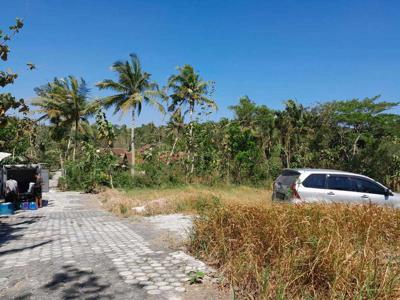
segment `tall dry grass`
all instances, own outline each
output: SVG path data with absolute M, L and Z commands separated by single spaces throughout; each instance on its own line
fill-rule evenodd
M 173 188 L 157 189 L 141 189 L 126 191 L 110 190 L 106 190 L 100 194 L 100 198 L 103 205 L 106 209 L 117 215 L 125 217 L 137 215 L 153 215 L 160 214 L 181 213 L 196 214 L 210 205 L 217 198 L 224 203 L 241 203 L 250 204 L 258 206 L 269 205 L 271 197 L 271 191 L 265 188 L 259 188 L 244 186 L 232 186 L 210 187 L 199 185 L 192 185 Z M 139 212 L 131 208 L 145 206 L 147 210 Z
M 387 208 L 372 206 L 320 205 L 278 205 L 260 206 L 227 203 L 217 205 L 211 209 L 204 211 L 195 222 L 190 245 L 190 250 L 221 270 L 226 282 L 231 284 L 242 298 L 291 299 L 396 299 L 400 298 L 399 287 L 400 263 L 399 259 L 400 233 L 400 211 Z

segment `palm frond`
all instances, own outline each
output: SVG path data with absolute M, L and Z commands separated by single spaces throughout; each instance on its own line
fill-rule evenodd
M 126 87 L 119 83 L 109 79 L 107 79 L 97 83 L 96 86 L 100 89 L 108 89 L 120 92 L 124 92 L 126 91 Z

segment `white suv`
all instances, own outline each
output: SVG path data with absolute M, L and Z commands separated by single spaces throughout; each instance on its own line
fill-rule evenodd
M 314 169 L 285 169 L 274 183 L 272 199 L 279 201 L 285 200 L 296 203 L 303 202 L 354 203 L 371 203 L 381 205 L 388 205 L 394 207 L 400 207 L 400 194 L 392 191 L 381 184 L 368 177 L 362 175 L 346 172 L 334 170 Z

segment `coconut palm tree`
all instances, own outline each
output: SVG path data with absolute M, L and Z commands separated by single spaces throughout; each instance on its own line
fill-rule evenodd
M 82 78 L 78 80 L 75 76 L 69 76 L 62 79 L 55 78 L 53 81 L 35 89 L 35 93 L 39 96 L 31 103 L 40 108 L 35 111 L 41 114 L 38 120 L 47 120 L 59 127 L 65 128 L 69 134 L 67 154 L 69 151 L 72 140 L 72 136 L 74 139 L 73 160 L 75 160 L 77 145 L 78 147 L 78 133 L 91 130 L 87 119 L 95 113 L 97 105 L 95 102 L 89 102 L 89 90 L 85 82 Z
M 179 107 L 176 111 L 171 114 L 170 120 L 167 125 L 166 129 L 167 129 L 169 135 L 173 136 L 174 140 L 173 145 L 171 150 L 167 161 L 167 165 L 169 165 L 173 156 L 177 143 L 181 134 L 185 127 L 184 120 L 184 119 L 181 113 L 180 109 Z
M 217 108 L 215 101 L 207 97 L 211 93 L 210 88 L 213 87 L 210 82 L 203 81 L 200 77 L 198 73 L 195 72 L 192 66 L 188 65 L 178 68 L 178 74 L 171 76 L 168 81 L 168 88 L 173 92 L 170 96 L 171 102 L 168 108 L 169 111 L 173 112 L 180 108 L 184 112 L 184 116 L 187 112 L 189 115 L 189 144 L 188 157 L 191 164 L 190 173 L 193 173 L 194 167 L 194 155 L 192 150 L 193 144 L 193 115 L 197 106 L 204 108 L 215 109 Z
M 136 121 L 136 115 L 139 116 L 141 112 L 143 104 L 147 103 L 153 105 L 163 113 L 163 107 L 155 100 L 162 95 L 161 94 L 157 84 L 150 81 L 151 74 L 147 73 L 142 70 L 140 60 L 136 54 L 130 54 L 130 61 L 118 61 L 113 64 L 112 70 L 116 72 L 118 76 L 118 81 L 107 79 L 100 82 L 96 85 L 100 90 L 109 89 L 117 93 L 100 100 L 101 104 L 107 109 L 113 106 L 115 108 L 114 113 L 122 112 L 123 113 L 130 111 L 132 120 L 131 135 L 132 168 L 131 171 L 134 176 L 135 154 L 134 132 Z

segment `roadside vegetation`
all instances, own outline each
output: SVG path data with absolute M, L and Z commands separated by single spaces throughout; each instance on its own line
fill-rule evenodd
M 260 187 L 236 186 L 230 186 L 224 185 L 212 187 L 208 187 L 203 185 L 183 185 L 179 187 L 163 188 L 146 188 L 123 191 L 119 191 L 108 189 L 100 194 L 101 202 L 106 209 L 120 216 L 125 217 L 141 215 L 147 216 L 160 214 L 181 213 L 192 215 L 196 215 L 206 210 L 211 207 L 216 203 L 237 204 L 246 204 L 257 206 L 263 206 L 270 205 L 271 201 L 271 192 L 269 188 Z
M 105 208 L 121 216 L 146 215 L 181 212 L 197 216 L 189 244 L 190 251 L 219 269 L 223 275 L 223 284 L 231 285 L 237 296 L 245 298 L 301 299 L 399 299 L 400 211 L 372 206 L 297 206 L 272 204 L 269 200 L 271 183 L 283 168 L 329 168 L 365 174 L 383 183 L 395 191 L 400 189 L 400 120 L 398 100 L 383 101 L 377 96 L 356 99 L 327 101 L 306 107 L 292 99 L 285 100 L 281 110 L 268 107 L 268 95 L 258 100 L 267 104 L 261 106 L 248 96 L 241 96 L 230 108 L 234 117 L 212 120 L 209 116 L 217 109 L 218 99 L 214 99 L 215 82 L 203 79 L 193 66 L 185 64 L 178 68 L 165 83 L 154 83 L 150 73 L 144 70 L 137 55 L 131 54 L 127 59 L 112 63 L 112 79 L 101 79 L 96 86 L 89 87 L 83 79 L 76 76 L 55 79 L 36 88 L 36 96 L 31 105 L 7 93 L 0 93 L 0 150 L 13 154 L 5 163 L 39 162 L 48 164 L 51 170 L 62 170 L 60 189 L 99 193 Z M 7 62 L 10 52 L 10 44 L 24 25 L 18 19 L 8 32 L 0 31 L 0 59 Z M 141 113 L 150 104 L 161 113 L 153 118 L 155 122 L 162 116 L 167 122 L 161 124 L 150 123 L 138 126 Z M 106 119 L 111 108 L 113 113 L 129 113 L 131 124 L 118 126 Z M 13 84 L 18 74 L 0 70 L 0 88 Z M 97 88 L 109 90 L 109 96 L 95 99 L 93 90 Z M 30 62 L 26 68 L 35 69 Z M 146 210 L 134 209 L 144 206 Z
M 225 284 L 231 285 L 239 298 L 296 299 L 398 299 L 400 295 L 400 266 L 399 262 L 400 248 L 400 211 L 376 206 L 314 205 L 278 205 L 260 206 L 232 203 L 216 204 L 210 209 L 204 210 L 196 220 L 190 244 L 191 252 L 207 261 L 222 272 Z

